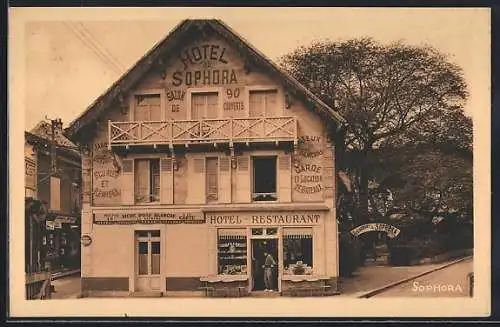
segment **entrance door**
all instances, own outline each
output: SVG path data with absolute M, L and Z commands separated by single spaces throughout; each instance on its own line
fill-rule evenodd
M 153 230 L 151 231 L 136 231 L 135 235 L 136 239 L 136 278 L 135 287 L 136 291 L 159 291 L 161 287 L 160 267 L 161 257 L 160 248 L 161 250 L 160 234 L 160 230 Z
M 252 259 L 252 291 L 261 291 L 266 289 L 265 281 L 265 275 L 266 253 L 270 254 L 273 258 L 276 264 L 272 269 L 271 284 L 271 288 L 276 291 L 278 290 L 278 262 L 279 264 L 278 255 L 278 239 L 274 238 L 275 239 L 252 239 L 251 243 Z

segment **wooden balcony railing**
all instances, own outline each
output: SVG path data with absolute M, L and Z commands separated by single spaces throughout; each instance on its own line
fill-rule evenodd
M 143 145 L 158 145 L 167 144 L 171 145 L 197 143 L 230 143 L 287 141 L 297 143 L 297 117 L 256 117 L 254 118 L 234 118 L 212 119 L 171 121 L 150 121 L 116 122 L 109 121 L 108 132 L 110 146 Z

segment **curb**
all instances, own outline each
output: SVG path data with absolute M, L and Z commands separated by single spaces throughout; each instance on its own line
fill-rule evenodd
M 60 278 L 72 275 L 78 274 L 82 271 L 79 269 L 75 269 L 77 270 L 73 270 L 65 272 L 60 273 L 56 273 L 51 276 L 51 281 L 56 280 Z
M 445 268 L 463 261 L 473 258 L 472 254 L 471 256 L 467 256 L 447 263 L 424 272 L 403 279 L 383 286 L 369 291 L 355 297 L 358 298 L 369 298 L 378 294 L 388 289 L 407 282 L 420 277 L 434 272 Z

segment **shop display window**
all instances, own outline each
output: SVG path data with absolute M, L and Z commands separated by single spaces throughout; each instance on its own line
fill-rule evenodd
M 218 274 L 223 275 L 242 275 L 247 274 L 247 244 L 246 229 L 218 229 Z
M 287 228 L 283 230 L 283 254 L 284 274 L 289 275 L 305 275 L 313 273 L 313 247 L 312 228 Z

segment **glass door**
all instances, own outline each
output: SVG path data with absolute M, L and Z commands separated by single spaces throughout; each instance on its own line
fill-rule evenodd
M 250 291 L 280 291 L 280 267 L 281 258 L 279 255 L 278 228 L 251 228 L 251 270 Z
M 160 266 L 161 268 L 161 251 L 160 230 L 154 230 L 150 231 L 135 231 L 136 245 L 136 281 L 135 285 L 136 291 L 159 291 L 161 287 Z

